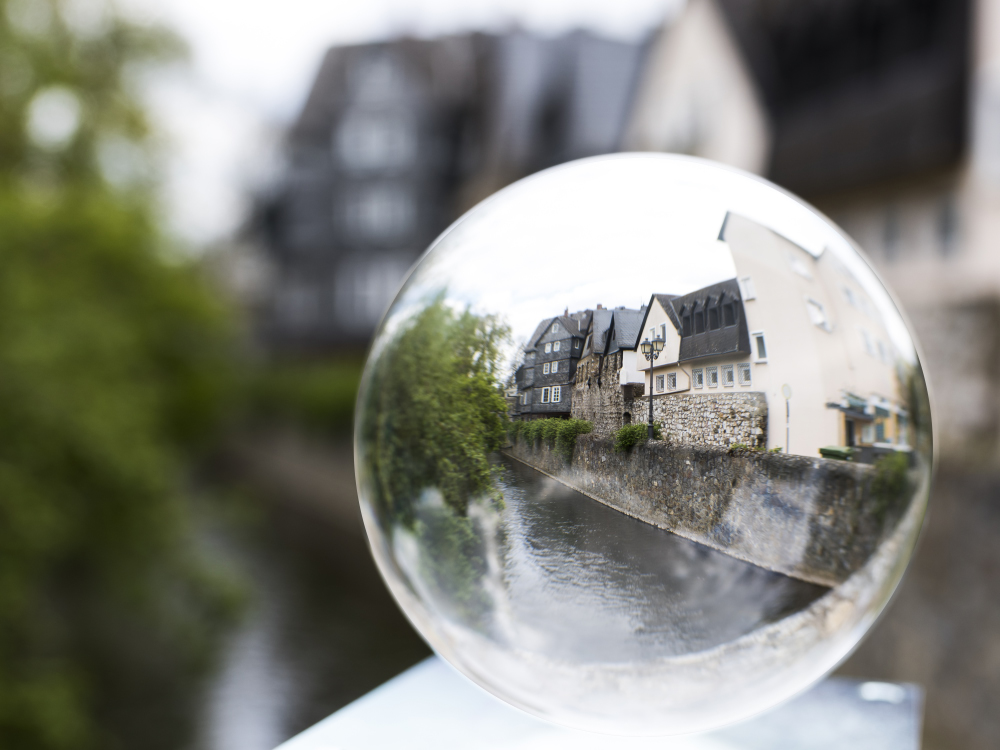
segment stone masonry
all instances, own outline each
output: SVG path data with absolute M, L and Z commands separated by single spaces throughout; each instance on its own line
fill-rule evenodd
M 727 447 L 740 444 L 752 447 L 766 447 L 768 409 L 765 394 L 758 392 L 730 392 L 712 393 L 687 393 L 655 395 L 653 399 L 654 421 L 659 423 L 666 439 L 670 442 L 688 445 L 705 445 Z M 648 420 L 648 400 L 643 397 L 635 401 L 633 421 L 642 422 Z
M 577 366 L 573 395 L 571 416 L 576 419 L 584 419 L 593 422 L 595 434 L 606 435 L 614 433 L 625 423 L 638 420 L 632 411 L 634 402 L 633 388 L 638 388 L 640 394 L 644 386 L 619 385 L 618 371 L 621 365 L 621 354 L 617 353 L 610 356 L 601 358 L 592 354 L 580 360 Z
M 906 510 L 912 490 L 888 497 L 872 490 L 875 467 L 847 462 L 706 446 L 675 446 L 663 441 L 645 442 L 624 453 L 614 452 L 612 439 L 590 434 L 578 436 L 571 462 L 542 444 L 527 445 L 519 441 L 505 452 L 590 497 L 635 518 L 765 568 L 817 584 L 836 586 L 862 567 Z M 918 479 L 911 469 L 907 485 L 912 488 Z

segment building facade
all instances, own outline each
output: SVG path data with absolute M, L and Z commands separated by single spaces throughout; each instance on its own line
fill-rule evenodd
M 586 310 L 545 320 L 540 323 L 525 347 L 522 363 L 516 370 L 514 380 L 517 390 L 517 398 L 511 413 L 512 418 L 527 419 L 552 417 L 567 418 L 572 414 L 573 386 L 577 373 L 577 365 L 582 355 L 584 343 L 591 323 L 593 311 Z

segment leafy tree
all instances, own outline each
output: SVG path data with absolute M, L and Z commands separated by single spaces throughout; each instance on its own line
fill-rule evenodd
M 439 295 L 397 332 L 371 366 L 370 381 L 364 392 L 364 419 L 360 429 L 368 447 L 365 456 L 376 495 L 375 503 L 384 521 L 396 521 L 412 527 L 415 519 L 414 506 L 425 489 L 436 489 L 452 512 L 465 517 L 469 500 L 478 495 L 494 491 L 489 454 L 502 446 L 506 435 L 506 404 L 497 383 L 501 346 L 509 336 L 508 328 L 495 317 L 455 311 Z
M 186 677 L 205 662 L 213 628 L 230 610 L 224 587 L 191 551 L 190 510 L 180 486 L 191 457 L 211 436 L 229 393 L 231 346 L 227 313 L 190 264 L 170 256 L 155 223 L 153 151 L 148 120 L 133 90 L 143 67 L 164 61 L 181 47 L 168 33 L 124 22 L 100 5 L 42 0 L 0 0 L 0 747 L 63 750 L 127 747 L 164 748 L 184 745 L 196 696 Z

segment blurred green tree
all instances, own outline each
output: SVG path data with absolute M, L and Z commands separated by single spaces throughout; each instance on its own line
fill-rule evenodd
M 137 92 L 149 70 L 182 54 L 182 45 L 169 33 L 125 20 L 99 0 L 0 0 L 0 746 L 6 749 L 165 748 L 186 744 L 193 714 L 186 703 L 197 699 L 186 679 L 205 663 L 213 629 L 231 609 L 233 596 L 191 549 L 190 508 L 181 486 L 190 457 L 209 439 L 223 412 L 230 383 L 232 342 L 227 312 L 192 264 L 171 253 L 155 222 L 155 145 L 145 108 Z

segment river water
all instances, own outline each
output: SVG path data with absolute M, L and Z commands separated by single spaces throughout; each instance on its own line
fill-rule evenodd
M 682 655 L 725 643 L 806 607 L 829 589 L 772 572 L 626 516 L 513 459 L 503 457 L 501 483 L 506 505 L 498 531 L 502 606 L 497 608 L 492 629 L 496 637 L 518 641 L 518 645 L 554 658 L 577 662 L 617 662 Z

